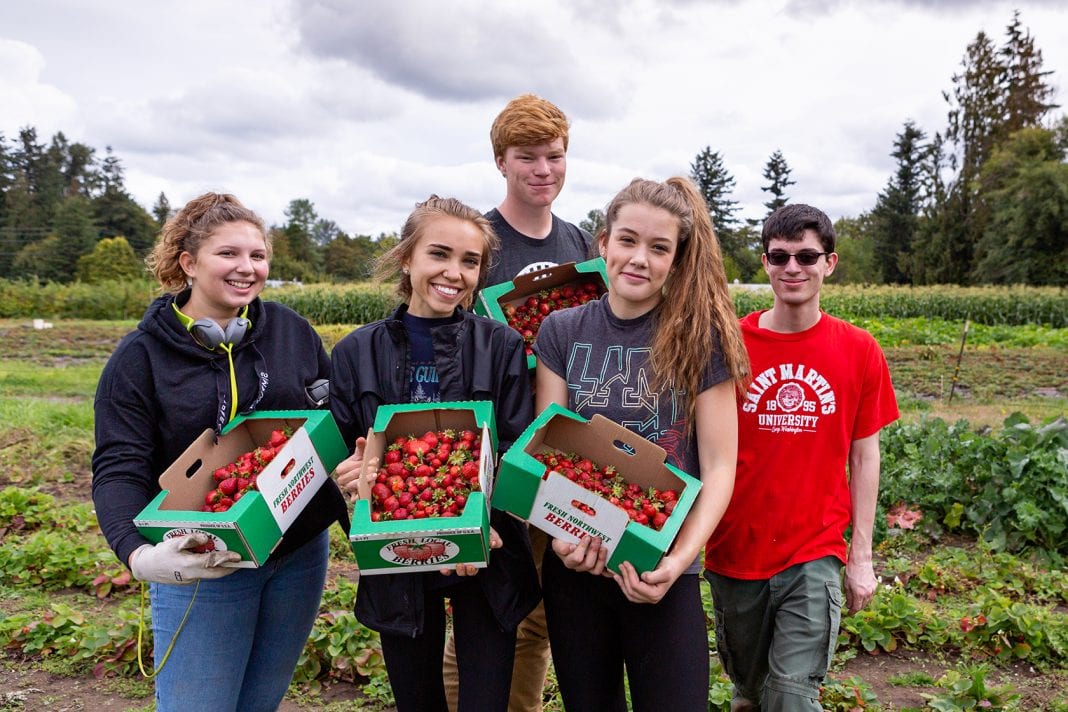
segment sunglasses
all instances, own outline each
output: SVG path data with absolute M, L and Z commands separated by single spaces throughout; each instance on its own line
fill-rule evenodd
M 830 252 L 820 252 L 813 250 L 804 250 L 794 253 L 778 250 L 768 252 L 764 252 L 769 263 L 774 266 L 783 266 L 787 265 L 791 257 L 794 257 L 799 265 L 804 266 L 812 266 L 816 264 L 821 256 L 830 255 Z

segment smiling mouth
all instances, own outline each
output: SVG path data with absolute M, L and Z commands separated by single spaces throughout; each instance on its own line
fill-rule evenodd
M 431 286 L 439 293 L 450 298 L 456 297 L 460 292 L 459 288 L 444 285 L 432 284 Z
M 254 282 L 244 281 L 227 280 L 227 284 L 234 287 L 238 289 L 247 289 L 251 287 Z

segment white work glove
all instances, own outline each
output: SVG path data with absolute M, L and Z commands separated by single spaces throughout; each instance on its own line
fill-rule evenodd
M 240 561 L 240 555 L 236 552 L 215 550 L 204 553 L 196 553 L 189 550 L 207 543 L 210 539 L 205 533 L 194 533 L 190 535 L 168 539 L 156 545 L 146 544 L 134 551 L 130 558 L 130 566 L 133 577 L 141 581 L 174 584 L 187 584 L 199 579 L 217 579 L 232 573 L 237 569 L 221 566 L 221 564 Z

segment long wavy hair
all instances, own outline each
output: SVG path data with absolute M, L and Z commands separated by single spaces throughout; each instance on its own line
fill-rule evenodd
M 232 194 L 205 193 L 190 201 L 164 224 L 158 239 L 145 261 L 149 270 L 160 283 L 161 291 L 177 294 L 186 288 L 188 283 L 187 277 L 179 262 L 180 255 L 185 251 L 195 256 L 202 245 L 219 226 L 232 222 L 249 222 L 263 235 L 268 259 L 271 255 L 271 241 L 263 220 L 255 213 L 246 207 Z
M 644 204 L 667 211 L 678 220 L 678 243 L 672 269 L 665 283 L 657 310 L 650 360 L 655 390 L 670 386 L 687 393 L 687 420 L 693 424 L 696 401 L 693 395 L 699 391 L 702 378 L 718 345 L 712 333 L 718 333 L 718 341 L 730 378 L 740 385 L 748 379 L 750 372 L 749 361 L 728 287 L 721 250 L 704 199 L 689 179 L 674 176 L 663 183 L 637 178 L 615 196 L 606 208 L 606 223 L 598 235 L 599 243 L 604 246 L 622 207 L 629 204 Z

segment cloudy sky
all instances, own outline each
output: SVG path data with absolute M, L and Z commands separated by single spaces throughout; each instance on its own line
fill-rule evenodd
M 929 133 L 945 128 L 944 98 L 969 42 L 983 29 L 1000 44 L 1015 7 L 1042 50 L 1060 104 L 1068 104 L 1068 4 L 1062 0 L 1006 2 L 994 0 L 546 0 L 536 3 L 481 0 L 185 0 L 176 3 L 135 0 L 38 0 L 6 3 L 0 23 L 0 131 L 9 139 L 30 124 L 45 142 L 57 131 L 100 150 L 110 144 L 123 162 L 129 191 L 148 209 L 162 190 L 176 207 L 206 189 L 234 192 L 270 222 L 281 223 L 290 199 L 306 198 L 350 234 L 397 231 L 413 204 L 435 191 L 488 210 L 502 199 L 505 184 L 493 165 L 487 130 L 504 103 L 517 94 L 534 91 L 560 105 L 572 121 L 567 184 L 555 207 L 558 214 L 576 223 L 635 176 L 658 178 L 687 173 L 694 156 L 707 145 L 720 152 L 736 180 L 742 218 L 763 216 L 762 168 L 772 152 L 780 148 L 792 170 L 791 200 L 815 203 L 835 218 L 869 210 L 892 171 L 891 142 L 909 118 Z

